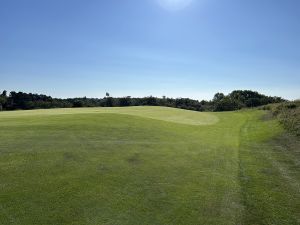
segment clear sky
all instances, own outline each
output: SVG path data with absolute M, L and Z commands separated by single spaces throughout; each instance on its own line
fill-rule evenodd
M 276 95 L 291 99 L 300 98 L 300 0 L 295 0 L 0 0 L 0 89 L 49 94 L 55 97 L 103 97 L 107 90 L 113 96 L 152 96 L 187 97 L 198 99 L 211 99 L 216 91 L 227 93 L 236 89 L 251 89 L 270 95 Z

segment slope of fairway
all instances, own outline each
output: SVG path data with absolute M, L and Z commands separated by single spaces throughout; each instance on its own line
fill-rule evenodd
M 72 114 L 108 113 L 123 114 L 131 115 L 172 122 L 191 125 L 206 125 L 213 124 L 218 122 L 218 117 L 210 113 L 190 111 L 165 107 L 138 106 L 136 107 L 132 107 L 96 108 L 73 108 L 59 109 L 39 110 L 21 111 L 5 112 L 1 112 L 0 118 L 9 118 L 25 116 L 34 116 L 32 115 L 41 116 Z
M 182 110 L 156 107 L 59 109 L 10 112 L 0 112 L 0 225 L 30 225 L 34 224 L 53 225 L 225 225 L 267 225 L 292 225 L 300 224 L 300 198 L 299 139 L 286 136 L 277 121 L 262 119 L 265 112 L 255 110 L 221 113 L 201 113 Z

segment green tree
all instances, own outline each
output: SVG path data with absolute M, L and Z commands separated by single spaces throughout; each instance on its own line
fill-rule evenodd
M 226 96 L 216 103 L 214 111 L 231 111 L 238 110 L 239 108 L 239 103 L 235 100 L 231 99 L 230 97 Z
M 5 89 L 0 96 L 0 111 L 2 111 L 4 109 L 7 102 L 7 92 Z
M 225 95 L 222 93 L 216 93 L 214 96 L 213 101 L 216 102 L 220 101 L 225 98 Z
M 7 98 L 7 92 L 8 91 L 4 90 L 1 95 L 3 97 Z
M 131 104 L 131 97 L 129 96 L 125 97 L 119 99 L 119 104 L 121 107 L 126 106 L 130 106 Z

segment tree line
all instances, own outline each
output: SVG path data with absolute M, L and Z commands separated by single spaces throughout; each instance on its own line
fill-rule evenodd
M 69 98 L 65 99 L 57 98 L 40 94 L 36 94 L 12 91 L 9 94 L 4 90 L 0 96 L 0 110 L 23 110 L 38 109 L 84 107 L 114 107 L 137 106 L 162 106 L 178 108 L 197 111 L 232 111 L 241 109 L 261 106 L 273 103 L 278 103 L 286 101 L 280 97 L 275 97 L 267 96 L 251 90 L 236 90 L 227 95 L 220 93 L 215 94 L 212 100 L 208 101 L 204 100 L 200 101 L 187 98 L 169 98 L 164 96 L 160 98 L 151 96 L 140 98 L 134 98 L 129 96 L 125 97 L 111 97 L 107 92 L 104 98 L 89 98 L 85 97 L 81 98 Z

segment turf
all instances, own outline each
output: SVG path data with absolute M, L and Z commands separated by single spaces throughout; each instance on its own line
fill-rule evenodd
M 263 119 L 265 112 L 253 110 L 223 113 L 202 113 L 159 107 L 131 107 L 121 108 L 58 109 L 10 112 L 0 112 L 0 224 L 31 224 L 132 225 L 164 225 L 239 224 L 260 225 L 270 224 L 287 225 L 300 224 L 300 198 L 299 139 L 286 135 L 276 120 Z
M 91 114 L 98 113 L 121 114 L 137 116 L 154 119 L 183 124 L 194 125 L 202 125 L 213 124 L 218 122 L 218 117 L 210 113 L 201 113 L 193 111 L 189 111 L 180 109 L 161 107 L 144 107 L 138 106 L 136 107 L 125 107 L 103 108 L 79 108 L 75 110 L 73 109 L 54 109 L 42 110 L 20 111 L 16 111 L 2 112 L 2 118 L 10 118 L 26 116 L 31 116 L 35 115 L 38 116 L 55 115 L 78 114 Z

